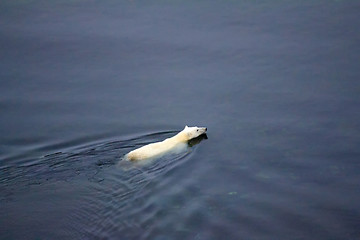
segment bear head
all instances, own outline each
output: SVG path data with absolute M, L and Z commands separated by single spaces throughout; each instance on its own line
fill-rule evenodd
M 207 129 L 206 127 L 200 127 L 194 126 L 196 127 L 191 127 L 185 126 L 184 130 L 183 131 L 186 135 L 188 139 L 186 140 L 190 140 L 199 136 L 206 133 Z

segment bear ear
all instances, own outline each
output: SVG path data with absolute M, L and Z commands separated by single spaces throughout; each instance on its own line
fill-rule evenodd
M 186 125 L 185 128 L 186 129 L 189 127 Z

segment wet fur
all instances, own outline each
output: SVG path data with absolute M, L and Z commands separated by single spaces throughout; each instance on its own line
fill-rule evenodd
M 200 128 L 194 127 L 190 128 L 186 126 L 183 131 L 180 132 L 176 135 L 170 138 L 168 138 L 160 142 L 152 143 L 139 148 L 134 150 L 130 152 L 126 155 L 127 160 L 133 161 L 136 160 L 141 160 L 160 156 L 165 153 L 175 148 L 181 144 L 187 143 L 190 140 L 197 137 L 202 134 L 206 133 L 206 128 Z

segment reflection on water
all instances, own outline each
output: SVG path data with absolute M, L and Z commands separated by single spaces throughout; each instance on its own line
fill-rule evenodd
M 0 239 L 207 239 L 300 239 L 357 239 L 360 235 L 359 150 L 360 134 L 359 61 L 359 5 L 358 1 L 222 1 L 215 0 L 191 2 L 117 1 L 24 1 L 2 0 L 0 7 Z M 198 144 L 196 139 L 178 153 L 167 155 L 143 165 L 120 161 L 125 154 L 137 147 L 170 137 L 186 124 L 208 126 L 209 140 Z

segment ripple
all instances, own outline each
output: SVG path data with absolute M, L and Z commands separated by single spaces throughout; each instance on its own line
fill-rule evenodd
M 67 216 L 63 223 L 62 234 L 69 238 L 119 238 L 138 239 L 150 232 L 155 223 L 154 219 L 161 217 L 163 211 L 157 203 L 159 201 L 153 198 L 153 191 L 159 187 L 164 180 L 162 176 L 170 172 L 178 166 L 187 162 L 192 156 L 194 152 L 190 150 L 197 148 L 196 144 L 190 145 L 187 151 L 164 156 L 156 160 L 150 161 L 146 164 L 141 164 L 134 162 L 126 162 L 126 166 L 118 163 L 125 163 L 120 159 L 132 148 L 152 142 L 162 140 L 174 134 L 172 131 L 146 133 L 125 137 L 121 139 L 113 138 L 83 143 L 69 147 L 70 143 L 64 143 L 55 145 L 41 146 L 40 151 L 47 150 L 63 146 L 66 147 L 59 151 L 55 151 L 38 158 L 22 159 L 13 164 L 3 165 L 0 180 L 2 195 L 0 201 L 12 203 L 18 194 L 26 194 L 28 188 L 33 186 L 38 192 L 49 191 L 54 185 L 66 189 L 69 184 L 78 186 L 81 190 L 71 201 L 73 210 Z M 67 197 L 61 194 L 52 196 L 58 202 Z M 49 216 L 37 216 L 44 219 Z M 143 229 L 147 229 L 144 233 Z

